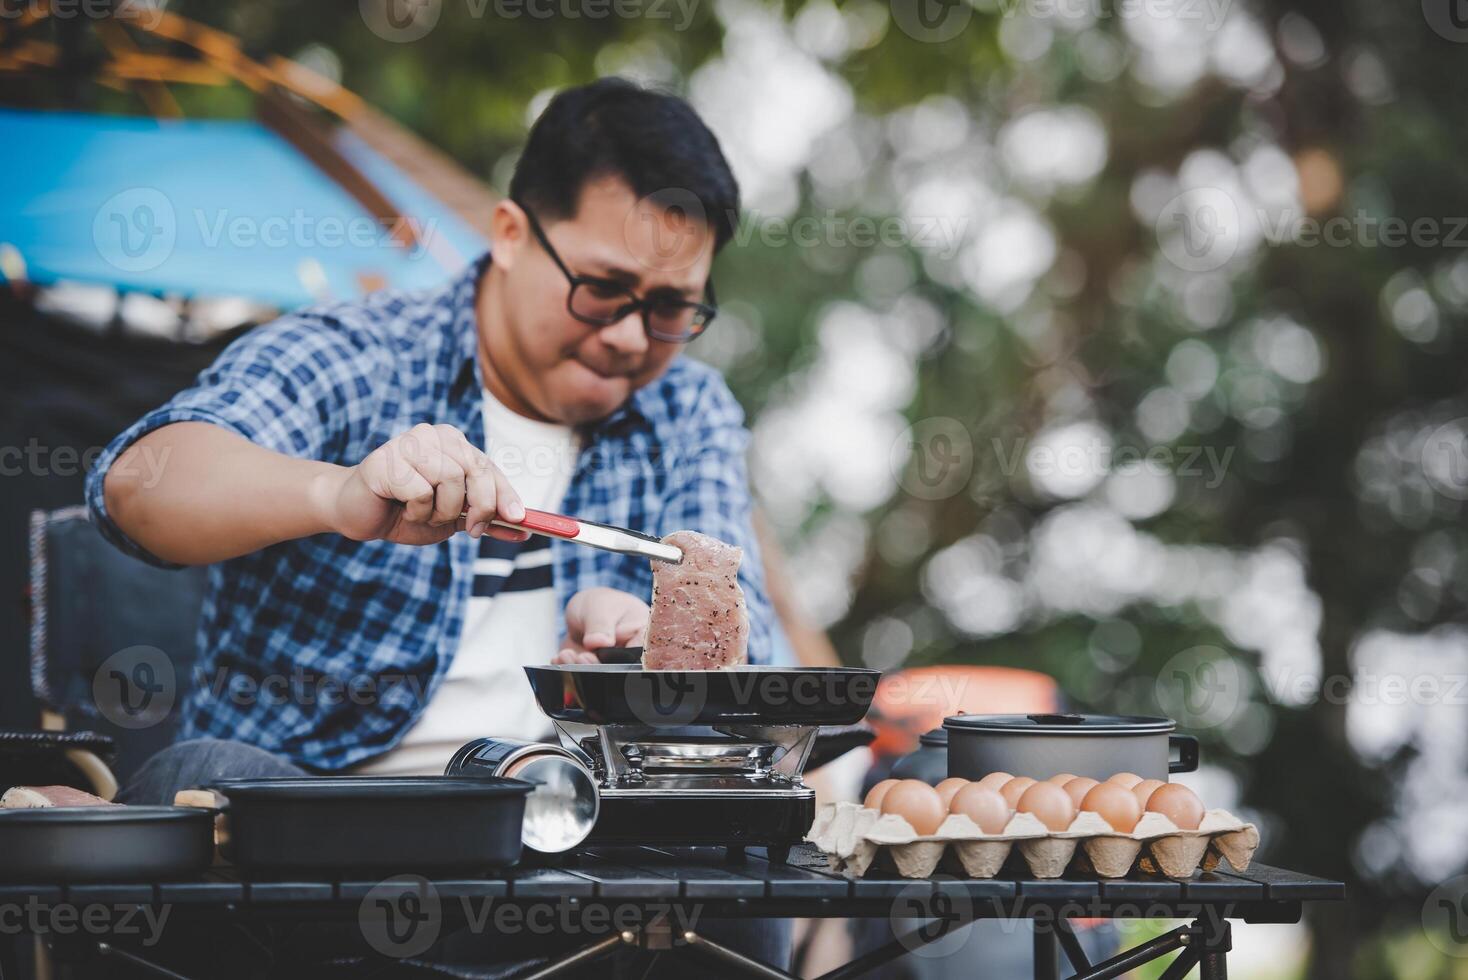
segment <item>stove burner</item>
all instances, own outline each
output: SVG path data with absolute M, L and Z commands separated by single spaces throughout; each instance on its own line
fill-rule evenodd
M 598 782 L 602 810 L 587 843 L 669 846 L 718 844 L 737 854 L 750 844 L 770 847 L 772 859 L 778 859 L 805 836 L 814 818 L 814 791 L 801 782 L 801 773 L 819 727 L 808 725 L 731 725 L 658 728 L 640 725 L 589 725 L 557 720 L 555 724 L 564 745 L 584 756 Z

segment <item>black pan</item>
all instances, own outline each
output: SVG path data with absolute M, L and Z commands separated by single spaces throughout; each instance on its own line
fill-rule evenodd
M 660 727 L 725 724 L 812 725 L 852 725 L 862 720 L 871 704 L 881 672 L 859 668 L 798 668 L 747 666 L 708 671 L 644 670 L 639 664 L 537 665 L 524 667 L 540 710 L 554 720 L 593 724 L 627 724 Z
M 213 855 L 213 811 L 204 808 L 165 806 L 84 806 L 0 810 L 0 878 L 37 883 L 160 880 L 190 876 L 210 866 Z
M 347 869 L 368 871 L 479 870 L 511 866 L 520 859 L 525 800 L 533 788 L 531 782 L 497 777 L 406 777 L 326 776 L 219 780 L 213 787 L 227 798 L 231 860 L 242 869 Z

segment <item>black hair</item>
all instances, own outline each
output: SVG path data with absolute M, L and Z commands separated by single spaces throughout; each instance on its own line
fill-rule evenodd
M 557 93 L 532 127 L 510 184 L 510 197 L 545 223 L 574 217 L 582 188 L 588 181 L 607 176 L 622 177 L 639 199 L 649 196 L 671 207 L 695 198 L 715 236 L 716 251 L 733 236 L 739 213 L 739 188 L 716 139 L 689 104 L 676 96 L 645 89 L 625 79 L 610 77 Z

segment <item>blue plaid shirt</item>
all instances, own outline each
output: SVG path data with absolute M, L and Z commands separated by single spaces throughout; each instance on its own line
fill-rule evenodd
M 324 534 L 277 545 L 211 566 L 198 634 L 199 665 L 182 710 L 181 737 L 211 736 L 244 740 L 314 768 L 338 770 L 391 749 L 419 715 L 448 670 L 459 641 L 480 543 L 461 533 L 437 545 L 419 547 Z M 114 544 L 141 559 L 167 566 L 125 535 L 107 515 L 103 478 L 123 450 L 152 429 L 183 421 L 212 422 L 282 454 L 349 465 L 419 422 L 451 424 L 484 447 L 483 397 L 477 360 L 476 289 L 487 255 L 442 288 L 415 293 L 379 292 L 359 301 L 306 309 L 254 330 L 230 346 L 189 388 L 127 429 L 108 446 L 88 478 L 87 495 L 94 521 Z M 784 643 L 769 603 L 751 520 L 742 411 L 715 370 L 680 355 L 661 378 L 638 391 L 610 417 L 588 427 L 562 510 L 572 515 L 660 535 L 684 528 L 701 531 L 746 549 L 739 577 L 750 609 L 750 661 L 783 660 Z M 559 610 L 579 590 L 605 585 L 647 598 L 653 581 L 649 561 L 555 541 L 553 564 Z

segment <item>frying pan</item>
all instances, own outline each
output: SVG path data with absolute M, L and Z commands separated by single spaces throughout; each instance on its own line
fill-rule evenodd
M 13 881 L 52 882 L 159 880 L 189 876 L 209 867 L 213 856 L 213 810 L 175 806 L 82 806 L 0 810 L 0 877 Z
M 661 727 L 725 724 L 804 725 L 853 725 L 863 719 L 875 694 L 880 672 L 866 668 L 745 666 L 713 670 L 646 670 L 636 663 L 603 663 L 599 664 L 531 665 L 524 668 L 539 708 L 553 720 L 595 725 L 622 724 Z

